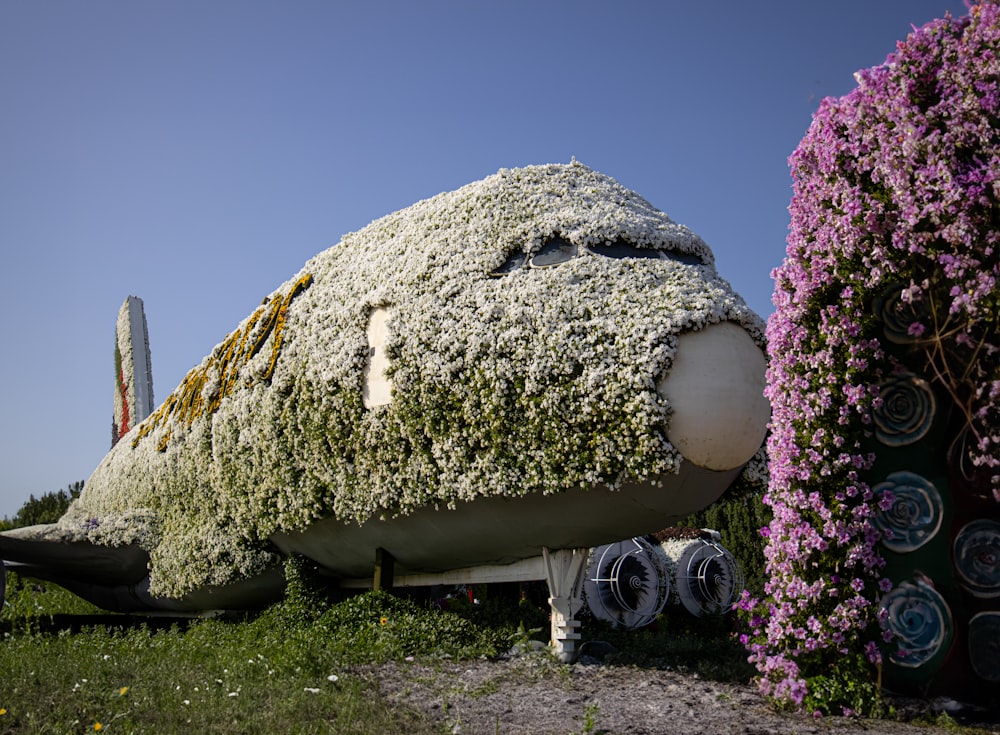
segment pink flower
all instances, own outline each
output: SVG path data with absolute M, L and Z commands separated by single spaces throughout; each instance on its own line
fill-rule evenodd
M 900 365 L 881 347 L 884 334 L 871 308 L 892 288 L 899 288 L 894 337 L 925 350 L 937 347 L 955 363 L 939 373 L 970 376 L 957 394 L 970 396 L 968 410 L 977 439 L 969 444 L 971 468 L 996 467 L 1000 401 L 1000 367 L 997 305 L 1000 301 L 1000 235 L 995 226 L 995 200 L 1000 180 L 1000 156 L 996 152 L 996 111 L 1000 105 L 1000 3 L 982 3 L 967 18 L 938 20 L 914 32 L 885 65 L 858 73 L 859 87 L 845 98 L 823 100 L 806 135 L 789 161 L 794 179 L 786 260 L 773 271 L 775 311 L 767 325 L 769 363 L 766 393 L 773 407 L 768 445 L 770 484 L 764 500 L 774 518 L 763 530 L 768 578 L 763 599 L 746 601 L 741 608 L 757 622 L 746 641 L 766 695 L 799 706 L 810 699 L 810 681 L 847 656 L 876 665 L 881 659 L 873 628 L 881 614 L 877 599 L 893 586 L 880 572 L 885 565 L 873 516 L 892 505 L 891 495 L 872 493 L 872 411 L 882 405 L 877 386 Z M 835 712 L 847 703 L 825 702 L 822 711 Z M 993 492 L 1000 502 L 1000 477 Z

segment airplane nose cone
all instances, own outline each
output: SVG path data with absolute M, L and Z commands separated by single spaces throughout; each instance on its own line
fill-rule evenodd
M 698 331 L 682 333 L 679 337 L 674 363 L 668 375 L 658 382 L 657 391 L 670 403 L 672 410 L 667 437 L 688 461 L 707 469 L 722 471 L 740 467 L 752 457 L 763 443 L 770 414 L 770 406 L 764 395 L 766 362 L 763 353 L 743 328 L 731 322 L 721 322 Z

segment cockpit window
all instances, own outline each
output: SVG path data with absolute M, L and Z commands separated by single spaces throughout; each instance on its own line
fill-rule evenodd
M 519 269 L 524 265 L 527 256 L 521 251 L 516 251 L 499 267 L 490 273 L 491 276 L 496 277 L 503 276 Z
M 643 249 L 619 239 L 618 241 L 592 246 L 588 248 L 594 254 L 615 259 L 633 258 L 660 259 L 660 252 L 652 249 Z
M 555 236 L 543 244 L 540 250 L 530 257 L 519 251 L 511 255 L 504 264 L 492 272 L 491 276 L 498 277 L 511 273 L 527 265 L 533 268 L 546 268 L 566 262 L 578 256 L 582 251 L 577 245 L 559 236 Z M 662 250 L 650 248 L 641 248 L 622 239 L 611 242 L 588 246 L 583 252 L 613 259 L 660 259 L 671 260 L 689 265 L 703 265 L 704 261 L 696 255 L 669 250 Z
M 673 251 L 659 250 L 647 248 L 640 248 L 623 240 L 618 240 L 614 242 L 591 246 L 587 248 L 594 254 L 615 259 L 633 258 L 674 260 L 688 265 L 703 265 L 702 259 L 695 255 Z
M 578 250 L 576 245 L 560 237 L 554 237 L 543 245 L 539 252 L 532 256 L 530 260 L 531 267 L 536 268 L 548 267 L 562 263 L 572 259 L 577 256 Z
M 673 260 L 689 265 L 704 265 L 705 263 L 701 257 L 693 254 L 674 251 L 659 251 L 660 256 L 662 259 Z

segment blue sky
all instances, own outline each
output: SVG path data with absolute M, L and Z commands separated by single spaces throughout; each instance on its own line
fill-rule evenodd
M 703 237 L 716 253 L 718 269 L 763 317 L 771 313 L 771 271 L 784 256 L 790 186 L 787 159 L 803 135 L 821 98 L 849 93 L 855 70 L 879 64 L 913 25 L 966 10 L 963 0 L 841 0 L 835 3 L 792 0 L 697 2 L 654 1 L 354 2 L 224 0 L 120 1 L 0 0 L 0 304 L 5 317 L 0 382 L 0 516 L 12 516 L 26 499 L 87 478 L 109 447 L 112 412 L 114 322 L 119 306 L 130 293 L 143 298 L 150 332 L 156 400 L 161 400 L 270 291 L 297 271 L 308 258 L 382 215 L 512 166 L 578 160 L 618 180 Z

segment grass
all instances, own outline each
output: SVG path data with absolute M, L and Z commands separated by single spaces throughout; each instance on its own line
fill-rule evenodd
M 152 732 L 259 733 L 385 732 L 389 727 L 415 732 L 432 731 L 412 713 L 389 710 L 372 691 L 368 683 L 345 676 L 333 683 L 315 669 L 282 667 L 265 654 L 257 653 L 251 641 L 216 622 L 192 626 L 185 633 L 176 628 L 155 633 L 142 628 L 121 632 L 108 632 L 99 628 L 76 635 L 31 634 L 4 641 L 1 657 L 4 682 L 3 707 L 7 710 L 0 722 L 0 733 Z
M 9 573 L 8 605 L 0 616 L 0 734 L 151 733 L 385 733 L 440 733 L 442 727 L 420 713 L 389 705 L 370 676 L 358 673 L 360 665 L 414 659 L 421 661 L 491 657 L 504 652 L 531 631 L 547 632 L 545 614 L 540 606 L 487 597 L 480 606 L 454 600 L 447 613 L 424 602 L 372 591 L 332 605 L 319 589 L 291 573 L 289 599 L 259 614 L 241 619 L 156 620 L 104 614 L 56 586 L 23 580 Z M 712 678 L 748 678 L 744 653 L 724 634 L 721 640 L 708 640 L 696 631 L 623 633 L 586 622 L 584 630 L 619 647 L 616 664 L 675 667 Z
M 391 729 L 417 733 L 434 731 L 419 715 L 386 707 L 372 683 L 343 672 L 345 661 L 343 636 L 326 647 L 322 627 L 272 628 L 274 613 L 251 621 L 204 620 L 157 630 L 146 625 L 120 624 L 110 615 L 107 623 L 72 632 L 58 626 L 59 620 L 15 621 L 15 631 L 4 616 L 0 660 L 0 733 L 81 733 L 85 732 L 160 733 L 381 733 Z
M 25 580 L 9 574 L 8 604 L 0 617 L 0 733 L 88 733 L 329 733 L 440 732 L 436 725 L 421 714 L 388 705 L 372 679 L 351 673 L 354 666 L 416 657 L 421 660 L 489 657 L 507 649 L 520 621 L 508 611 L 503 625 L 485 618 L 500 616 L 499 605 L 459 606 L 458 612 L 443 612 L 428 605 L 382 593 L 367 593 L 336 604 L 296 595 L 258 615 L 239 620 L 213 619 L 176 622 L 104 614 L 54 585 Z

